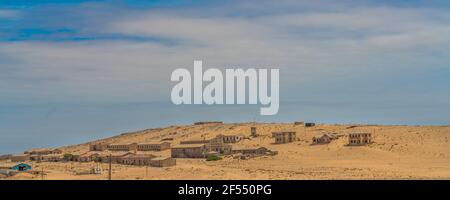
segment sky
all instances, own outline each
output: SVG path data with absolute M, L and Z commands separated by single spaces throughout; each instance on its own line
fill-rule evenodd
M 221 120 L 227 122 L 243 122 L 248 121 L 271 122 L 311 121 L 319 123 L 357 123 L 399 125 L 448 125 L 450 120 L 450 16 L 450 2 L 434 0 L 401 0 L 397 1 L 377 0 L 352 1 L 348 0 L 286 1 L 194 1 L 184 0 L 152 1 L 130 0 L 97 1 L 79 0 L 1 0 L 0 8 L 0 153 L 16 153 L 28 148 L 49 147 L 81 143 L 130 131 L 176 124 L 188 124 L 202 120 Z M 178 67 L 193 69 L 193 60 L 203 59 L 204 68 L 280 68 L 280 110 L 276 116 L 259 116 L 259 105 L 173 105 L 170 100 L 170 91 L 174 84 L 170 79 L 171 72 Z

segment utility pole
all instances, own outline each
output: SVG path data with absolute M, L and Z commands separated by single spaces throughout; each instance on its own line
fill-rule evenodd
M 109 159 L 109 169 L 108 180 L 111 180 L 112 174 L 112 155 L 110 152 Z
M 42 165 L 41 170 L 41 179 L 44 180 L 44 165 Z

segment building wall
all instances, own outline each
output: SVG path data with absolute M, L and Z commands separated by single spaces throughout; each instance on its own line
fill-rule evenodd
M 160 159 L 156 160 L 151 160 L 150 162 L 150 166 L 157 167 L 167 167 L 176 165 L 176 159 L 174 158 L 165 158 L 167 159 L 158 160 Z
M 138 147 L 139 146 L 135 143 L 131 143 L 133 144 L 110 144 L 107 146 L 108 150 L 115 151 L 136 151 Z
M 372 141 L 372 137 L 370 133 L 353 133 L 348 135 L 350 136 L 348 137 L 349 141 L 348 145 L 350 145 L 354 146 L 370 144 Z
M 164 143 L 150 144 L 138 144 L 138 151 L 160 151 L 168 149 L 170 149 L 170 143 L 166 142 L 162 142 Z
M 275 139 L 275 143 L 279 144 L 284 143 L 288 143 L 296 141 L 296 133 L 294 132 L 276 132 L 272 134 Z
M 203 158 L 205 157 L 206 149 L 203 145 L 202 147 L 196 147 L 178 148 L 172 148 L 171 151 L 171 157 L 174 158 Z

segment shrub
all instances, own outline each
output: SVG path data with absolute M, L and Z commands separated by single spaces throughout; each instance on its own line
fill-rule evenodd
M 206 161 L 215 161 L 223 159 L 219 156 L 217 155 L 209 155 L 206 159 Z

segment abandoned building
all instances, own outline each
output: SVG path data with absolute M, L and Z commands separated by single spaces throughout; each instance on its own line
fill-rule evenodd
M 233 149 L 232 152 L 234 154 L 239 154 L 253 156 L 271 155 L 275 155 L 279 152 L 275 151 L 273 151 L 268 149 L 264 147 L 261 147 L 257 148 L 247 148 Z
M 215 151 L 221 154 L 227 154 L 231 153 L 232 147 L 231 145 L 227 144 L 228 143 L 239 141 L 242 139 L 240 136 L 234 136 L 236 135 L 229 136 L 219 135 L 215 137 L 211 136 L 207 138 L 191 140 L 183 141 L 180 142 L 180 148 L 184 145 L 191 144 L 196 144 L 201 145 L 201 144 L 205 145 L 205 151 L 207 152 L 211 151 Z M 225 139 L 226 137 L 227 142 L 226 144 Z
M 290 131 L 286 131 L 284 132 L 274 132 L 272 133 L 272 137 L 275 138 L 275 143 L 277 144 L 288 143 L 296 141 L 296 132 Z
M 242 140 L 243 138 L 243 136 L 239 135 L 223 135 L 221 134 L 216 137 L 220 139 L 222 139 L 224 143 L 236 143 Z
M 130 152 L 103 152 L 101 153 L 100 153 L 95 161 L 102 162 L 109 162 L 111 158 L 111 162 L 113 163 L 120 163 L 122 158 L 128 155 L 132 155 L 134 153 Z
M 5 155 L 0 155 L 0 160 L 10 160 L 12 156 L 12 154 L 3 154 Z
M 11 161 L 14 162 L 24 162 L 30 160 L 30 155 L 26 154 L 18 154 L 16 155 L 12 155 L 11 157 Z
M 162 142 L 158 143 L 139 143 L 137 147 L 137 150 L 140 151 L 160 151 L 168 149 L 170 149 L 170 143 L 168 142 Z
M 46 148 L 36 148 L 38 149 L 33 149 L 25 151 L 24 154 L 33 155 L 41 155 L 58 154 L 62 154 L 62 151 L 60 149 Z
M 89 144 L 89 150 L 92 151 L 103 151 L 107 150 L 108 146 L 108 144 L 104 142 L 93 142 Z
M 258 136 L 256 127 L 251 127 L 251 136 L 253 137 L 257 137 Z
M 333 134 L 321 134 L 323 135 L 319 135 L 315 136 L 312 138 L 313 144 L 327 144 L 331 142 L 333 140 L 338 138 L 339 137 Z
M 348 145 L 351 146 L 357 146 L 369 144 L 372 142 L 372 135 L 369 133 L 350 133 L 348 136 Z
M 150 164 L 150 160 L 156 157 L 156 156 L 149 154 L 131 154 L 124 156 L 120 159 L 120 163 L 122 164 L 131 165 L 148 165 Z
M 89 152 L 79 155 L 78 160 L 78 162 L 88 162 L 95 161 L 98 156 L 99 158 L 99 153 L 95 152 Z
M 294 122 L 294 125 L 304 125 L 304 122 L 302 121 L 298 121 Z
M 111 151 L 137 151 L 138 145 L 137 143 L 125 143 L 121 144 L 119 143 L 115 143 L 113 144 L 109 144 L 107 145 L 107 149 Z
M 205 144 L 182 144 L 184 145 L 174 146 L 171 149 L 171 157 L 174 158 L 204 158 L 207 151 L 206 146 Z
M 308 122 L 303 124 L 305 125 L 303 126 L 308 127 L 313 127 L 317 124 L 309 122 Z
M 42 157 L 42 161 L 47 162 L 60 162 L 64 160 L 64 156 L 61 154 L 51 154 L 49 155 L 43 155 Z
M 171 157 L 159 157 L 151 159 L 149 165 L 155 167 L 168 167 L 176 165 L 176 159 Z
M 220 121 L 201 121 L 199 122 L 195 122 L 194 125 L 221 125 L 224 123 Z

